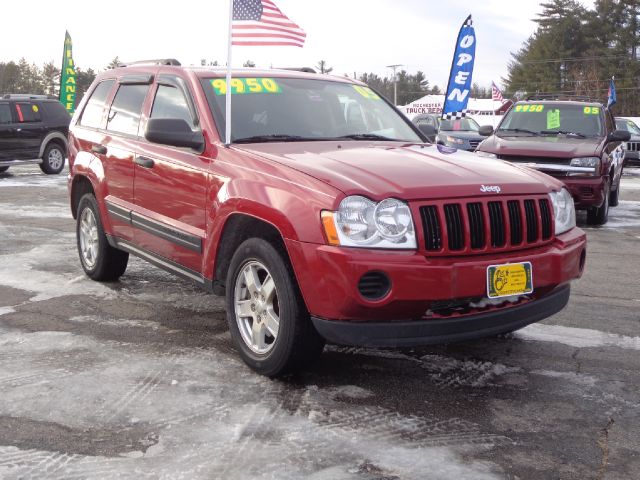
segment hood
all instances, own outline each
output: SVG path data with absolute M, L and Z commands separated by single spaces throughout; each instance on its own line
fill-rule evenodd
M 500 187 L 500 194 L 526 194 L 545 193 L 562 185 L 557 180 L 538 172 L 506 162 L 484 158 L 471 153 L 447 147 L 428 144 L 373 143 L 357 142 L 332 142 L 321 142 L 266 143 L 247 145 L 234 145 L 234 148 L 268 159 L 309 175 L 348 194 L 364 194 L 375 200 L 391 197 L 396 197 L 407 200 L 477 196 L 488 194 L 481 191 L 482 186 Z
M 478 132 L 470 131 L 451 131 L 441 130 L 437 133 L 442 136 L 450 136 L 456 138 L 468 140 L 482 140 L 486 137 L 481 136 Z
M 509 155 L 535 157 L 571 158 L 578 157 L 599 156 L 600 147 L 603 140 L 602 138 L 574 138 L 562 136 L 514 136 L 500 137 L 496 135 L 492 135 L 481 143 L 478 148 L 481 151 L 493 153 L 499 155 Z

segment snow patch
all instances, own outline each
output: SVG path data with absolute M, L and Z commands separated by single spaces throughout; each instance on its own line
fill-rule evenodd
M 2 212 L 0 212 L 3 216 L 26 218 L 59 218 L 72 219 L 71 211 L 68 204 L 60 203 L 52 203 L 29 206 L 3 203 Z
M 593 387 L 597 384 L 598 379 L 592 375 L 580 374 L 573 372 L 563 372 L 547 370 L 534 370 L 529 373 L 558 379 L 566 380 L 579 385 L 587 387 Z
M 36 293 L 29 301 L 41 301 L 64 296 L 79 294 L 106 297 L 115 297 L 115 292 L 103 285 L 93 281 L 83 275 L 75 275 L 38 270 L 37 266 L 46 264 L 52 260 L 51 246 L 35 247 L 28 251 L 17 254 L 0 255 L 0 285 L 6 286 L 21 290 Z M 58 258 L 57 261 L 64 261 L 64 258 Z
M 16 310 L 12 307 L 7 306 L 5 307 L 0 307 L 0 316 L 11 313 L 14 313 L 15 311 Z
M 346 386 L 335 387 L 328 390 L 332 398 L 338 400 L 342 398 L 356 399 L 357 400 L 370 398 L 374 395 L 372 391 L 353 385 L 344 385 Z
M 64 172 L 58 175 L 45 175 L 39 171 L 26 173 L 17 171 L 9 176 L 0 176 L 0 188 L 21 187 L 36 187 L 67 189 L 67 169 L 65 168 Z
M 557 342 L 570 346 L 578 348 L 613 347 L 634 350 L 640 350 L 640 337 L 631 337 L 594 330 L 536 323 L 517 331 L 514 335 L 518 338 L 529 341 Z

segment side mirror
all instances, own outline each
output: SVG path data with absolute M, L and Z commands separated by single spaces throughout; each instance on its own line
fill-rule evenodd
M 436 128 L 434 126 L 426 124 L 418 124 L 417 126 L 421 133 L 423 133 L 431 143 L 435 143 L 437 132 Z
M 478 131 L 479 135 L 489 137 L 487 136 L 491 136 L 494 132 L 493 126 L 489 125 L 484 125 L 480 127 Z
M 205 143 L 203 134 L 199 131 L 193 131 L 184 119 L 166 119 L 150 119 L 147 123 L 145 134 L 146 139 L 151 142 L 170 146 L 191 148 L 198 151 L 202 151 Z
M 625 130 L 615 130 L 609 134 L 608 139 L 610 141 L 617 141 L 626 142 L 630 140 L 630 132 L 629 132 Z

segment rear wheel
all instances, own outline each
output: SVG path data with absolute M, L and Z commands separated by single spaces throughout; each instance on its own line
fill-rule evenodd
M 0 173 L 2 173 L 6 172 L 9 168 L 9 166 L 3 166 L 1 167 L 0 168 Z
M 258 373 L 268 376 L 277 376 L 291 371 L 303 369 L 319 356 L 324 346 L 324 341 L 316 331 L 311 322 L 285 254 L 265 240 L 258 238 L 252 238 L 242 243 L 232 257 L 226 283 L 226 301 L 228 323 L 234 343 L 245 363 Z
M 77 245 L 82 267 L 86 274 L 93 280 L 102 281 L 117 280 L 125 271 L 127 266 L 129 253 L 114 248 L 109 245 L 101 223 L 97 202 L 93 194 L 89 193 L 83 196 L 79 202 L 76 227 Z
M 65 161 L 65 153 L 63 148 L 58 143 L 49 143 L 45 149 L 40 166 L 41 170 L 46 174 L 59 174 L 63 170 Z
M 609 208 L 610 202 L 610 188 L 607 187 L 603 193 L 604 199 L 603 204 L 599 207 L 593 207 L 587 210 L 587 223 L 594 226 L 603 225 L 607 223 L 608 219 Z

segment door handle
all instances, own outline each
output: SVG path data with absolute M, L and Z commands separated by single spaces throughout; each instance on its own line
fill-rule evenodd
M 102 145 L 96 144 L 97 145 L 93 145 L 91 149 L 93 153 L 104 155 L 107 153 L 107 149 L 106 147 Z
M 134 161 L 136 164 L 141 166 L 145 168 L 153 168 L 154 164 L 154 160 L 151 159 L 146 157 L 141 156 L 137 156 Z

